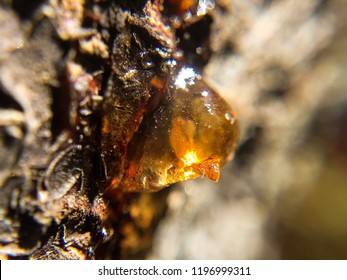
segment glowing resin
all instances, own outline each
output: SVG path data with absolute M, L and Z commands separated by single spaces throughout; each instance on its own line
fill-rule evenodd
M 226 102 L 203 81 L 201 77 L 190 67 L 183 67 L 169 84 L 167 100 L 149 116 L 145 118 L 135 136 L 129 145 L 125 163 L 125 169 L 122 180 L 116 187 L 126 191 L 156 191 L 173 183 L 202 176 L 207 177 L 216 182 L 219 178 L 220 166 L 232 158 L 239 136 L 239 127 L 234 113 Z

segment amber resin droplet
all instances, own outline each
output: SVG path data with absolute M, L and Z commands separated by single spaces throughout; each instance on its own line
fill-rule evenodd
M 127 191 L 156 191 L 173 183 L 202 176 L 207 177 L 214 181 L 218 181 L 220 166 L 232 158 L 239 136 L 239 127 L 234 113 L 225 101 L 203 81 L 201 77 L 190 67 L 183 67 L 170 83 L 168 91 L 169 99 L 156 109 L 153 114 L 143 121 L 139 130 L 129 146 L 123 177 L 120 184 L 114 187 Z
M 197 4 L 197 0 L 168 0 L 168 1 L 170 5 L 171 6 L 180 14 L 182 14 L 188 10 L 193 6 Z

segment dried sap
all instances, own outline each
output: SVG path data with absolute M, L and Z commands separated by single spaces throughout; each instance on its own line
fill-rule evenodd
M 231 158 L 239 138 L 239 128 L 235 115 L 226 102 L 203 81 L 201 77 L 190 67 L 183 67 L 169 85 L 168 100 L 158 108 L 151 116 L 144 120 L 137 134 L 129 145 L 124 174 L 121 182 L 117 187 L 127 191 L 156 191 L 173 183 L 202 176 L 207 177 L 214 181 L 218 181 L 220 166 Z

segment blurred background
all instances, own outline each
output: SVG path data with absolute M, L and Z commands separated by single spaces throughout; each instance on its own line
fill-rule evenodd
M 347 12 L 344 0 L 272 0 L 220 0 L 215 10 L 212 33 L 212 47 L 215 53 L 205 70 L 205 76 L 209 82 L 231 105 L 237 112 L 241 127 L 241 141 L 233 161 L 222 168 L 221 180 L 217 184 L 204 179 L 189 181 L 173 187 L 168 197 L 168 211 L 155 233 L 154 244 L 148 258 L 161 259 L 347 259 L 347 71 Z

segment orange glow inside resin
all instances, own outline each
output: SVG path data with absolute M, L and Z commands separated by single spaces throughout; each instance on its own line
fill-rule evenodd
M 199 74 L 198 76 L 192 68 L 183 67 L 172 81 L 167 90 L 170 98 L 155 110 L 151 116 L 144 120 L 136 136 L 129 145 L 124 174 L 120 184 L 115 187 L 128 191 L 156 191 L 173 183 L 204 176 L 214 181 L 218 181 L 220 172 L 220 166 L 232 158 L 239 136 L 239 127 L 234 113 L 229 106 L 216 92 L 209 88 Z

